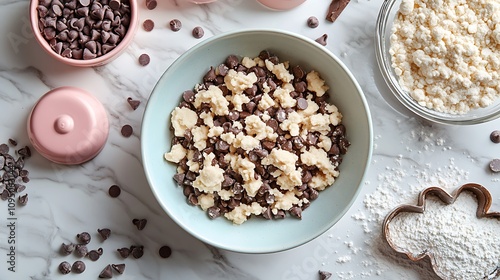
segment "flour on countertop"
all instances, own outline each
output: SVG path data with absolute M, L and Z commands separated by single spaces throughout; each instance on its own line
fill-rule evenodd
M 500 85 L 500 3 L 495 0 L 449 0 L 445 1 L 423 0 L 403 0 L 392 27 L 390 54 L 393 68 L 399 79 L 399 83 L 404 90 L 408 91 L 411 96 L 418 104 L 437 111 L 454 114 L 463 114 L 475 108 L 485 107 L 493 103 L 499 96 Z

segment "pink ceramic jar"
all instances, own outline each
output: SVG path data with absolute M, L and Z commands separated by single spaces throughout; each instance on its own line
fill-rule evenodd
M 117 19 L 115 14 L 109 14 L 108 9 L 113 13 L 115 9 L 110 9 L 113 4 L 117 11 L 121 5 L 121 0 L 109 0 L 107 7 L 102 15 L 101 11 L 93 12 L 92 7 L 94 0 L 79 0 L 73 1 L 84 11 L 77 11 L 75 7 L 73 14 L 80 13 L 77 20 L 67 20 L 64 11 L 68 7 L 66 2 L 73 2 L 71 1 L 61 1 L 63 7 L 49 4 L 52 1 L 42 0 L 31 0 L 30 5 L 30 19 L 32 30 L 37 41 L 44 50 L 53 58 L 63 63 L 74 66 L 85 67 L 101 66 L 113 60 L 126 49 L 133 39 L 138 26 L 138 9 L 137 0 L 126 0 L 130 8 L 129 22 L 125 32 L 121 31 L 116 31 L 116 27 L 123 18 Z M 94 41 L 100 40 L 102 44 L 101 53 L 106 53 L 91 59 L 92 52 L 87 53 L 87 59 L 73 58 L 63 53 L 59 54 L 51 46 L 55 41 L 51 43 L 45 38 L 50 38 L 57 33 L 58 38 L 53 38 L 61 42 L 71 42 L 85 38 L 82 26 L 91 26 L 96 32 L 86 35 Z M 124 34 L 119 42 L 115 46 L 109 44 L 110 40 L 116 40 L 116 34 Z M 110 38 L 105 38 L 101 36 L 102 29 L 113 35 L 109 35 Z M 103 26 L 103 22 L 112 22 L 109 27 Z M 94 45 L 87 47 L 94 50 L 99 48 Z M 61 29 L 69 31 L 65 34 L 61 34 Z M 50 19 L 47 23 L 47 18 L 56 18 L 55 22 Z M 84 16 L 85 12 L 85 8 L 88 8 L 87 16 Z M 70 35 L 78 33 L 77 38 Z M 84 50 L 81 57 L 85 56 Z M 59 40 L 63 36 L 65 40 Z M 45 17 L 40 16 L 47 14 Z M 93 38 L 98 36 L 99 39 Z
M 296 7 L 306 1 L 307 0 L 257 0 L 258 2 L 267 7 L 271 9 L 280 11 L 284 10 L 288 10 Z

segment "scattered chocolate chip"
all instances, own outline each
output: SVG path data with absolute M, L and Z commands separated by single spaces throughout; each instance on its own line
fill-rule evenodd
M 100 273 L 98 277 L 102 279 L 108 279 L 112 278 L 112 269 L 111 265 L 107 265 Z
M 332 275 L 331 273 L 326 271 L 321 271 L 321 270 L 317 273 L 319 273 L 320 280 L 325 280 L 329 279 Z
M 143 27 L 145 31 L 149 32 L 153 30 L 154 29 L 154 25 L 155 25 L 153 20 L 149 19 L 148 19 L 143 22 Z
M 142 257 L 144 253 L 144 246 L 131 246 L 131 252 L 132 256 L 136 259 L 138 259 Z
M 8 145 L 4 143 L 2 144 L 0 144 L 0 154 L 8 154 L 10 149 Z
M 326 18 L 328 21 L 333 22 L 338 18 L 348 4 L 349 4 L 350 0 L 332 0 L 331 5 L 330 3 L 326 17 Z
M 18 142 L 17 144 L 17 141 L 11 138 L 8 140 L 11 145 L 13 146 L 17 146 Z
M 113 185 L 109 188 L 108 192 L 110 196 L 114 198 L 118 197 L 121 193 L 121 189 L 120 187 L 116 185 Z
M 145 227 L 147 223 L 147 219 L 133 219 L 132 221 L 135 226 L 136 226 L 138 230 L 143 230 Z
M 84 272 L 86 268 L 86 266 L 84 262 L 78 260 L 74 262 L 72 266 L 72 271 L 79 274 Z
M 182 27 L 182 25 L 181 21 L 177 19 L 174 19 L 169 22 L 170 29 L 175 32 L 179 31 Z
M 64 261 L 59 264 L 58 268 L 61 274 L 69 274 L 71 271 L 71 264 L 68 262 L 66 261 Z
M 69 244 L 62 243 L 60 250 L 60 252 L 63 256 L 70 255 L 75 249 L 75 245 L 71 243 Z
M 75 247 L 75 254 L 79 257 L 85 257 L 87 255 L 88 251 L 86 245 L 82 244 L 77 244 Z
M 27 204 L 28 200 L 28 194 L 24 194 L 26 195 L 19 196 L 18 200 L 20 205 L 25 206 Z
M 490 161 L 489 166 L 489 167 L 491 171 L 497 173 L 495 172 L 500 172 L 500 159 L 494 159 Z
M 126 266 L 125 264 L 111 264 L 112 268 L 120 274 L 123 274 L 124 271 Z
M 307 19 L 307 23 L 308 27 L 313 28 L 315 28 L 319 26 L 319 20 L 314 16 L 312 16 Z
M 327 45 L 327 40 L 328 36 L 327 34 L 323 34 L 323 35 L 315 40 L 315 41 L 319 43 L 320 45 L 325 46 Z
M 490 140 L 494 143 L 500 143 L 500 130 L 496 130 L 492 132 L 491 132 L 490 136 Z
M 192 30 L 192 34 L 194 38 L 199 39 L 203 37 L 204 35 L 204 31 L 202 27 L 198 26 L 196 27 Z
M 89 259 L 93 261 L 97 261 L 99 259 L 103 252 L 102 248 L 98 248 L 100 249 L 94 250 L 89 251 L 87 255 Z
M 170 247 L 165 245 L 166 246 L 162 246 L 159 250 L 159 253 L 160 257 L 165 258 L 169 258 L 171 256 L 172 252 L 171 248 Z
M 97 230 L 103 241 L 108 239 L 111 234 L 111 230 L 107 228 L 102 228 L 104 229 L 99 229 Z
M 128 258 L 128 257 L 130 254 L 130 249 L 125 247 L 123 248 L 121 248 L 117 249 L 118 252 L 122 258 Z
M 139 106 L 141 102 L 140 100 L 135 100 L 130 97 L 128 97 L 127 100 L 128 103 L 133 110 L 136 110 Z
M 146 5 L 147 9 L 152 10 L 156 8 L 157 6 L 157 1 L 155 0 L 146 0 Z
M 149 64 L 150 62 L 150 56 L 147 54 L 141 54 L 138 59 L 138 61 L 141 66 L 145 66 Z
M 77 236 L 78 241 L 82 243 L 83 244 L 87 244 L 91 241 L 91 237 L 89 233 L 87 232 L 83 232 L 79 234 L 77 234 L 76 238 Z
M 126 137 L 126 138 L 130 137 L 133 133 L 133 128 L 129 125 L 127 124 L 122 127 L 121 132 L 122 136 Z

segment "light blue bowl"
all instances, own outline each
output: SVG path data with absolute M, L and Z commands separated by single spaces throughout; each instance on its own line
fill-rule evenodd
M 339 221 L 352 204 L 358 194 L 371 158 L 372 146 L 372 125 L 368 106 L 361 89 L 353 76 L 343 63 L 325 48 L 314 41 L 305 37 L 285 31 L 253 29 L 226 33 L 215 36 L 200 43 L 182 55 L 170 66 L 159 80 L 150 97 L 143 117 L 141 137 L 142 160 L 146 175 L 154 195 L 168 215 L 185 230 L 200 240 L 216 247 L 236 252 L 251 253 L 270 253 L 289 249 L 308 242 L 323 233 Z M 182 92 L 201 82 L 204 75 L 210 67 L 223 63 L 228 55 L 233 54 L 243 56 L 256 57 L 264 48 L 277 55 L 281 61 L 289 60 L 291 65 L 300 65 L 306 70 L 317 70 L 330 87 L 330 101 L 337 106 L 343 115 L 343 122 L 347 129 L 347 137 L 351 144 L 340 167 L 340 176 L 333 185 L 321 192 L 319 196 L 303 213 L 302 220 L 291 217 L 281 220 L 267 220 L 260 218 L 253 218 L 241 225 L 234 225 L 223 217 L 212 220 L 198 207 L 188 205 L 182 190 L 172 178 L 176 171 L 176 166 L 164 160 L 163 153 L 170 151 L 172 135 L 170 129 L 170 113 L 181 101 Z

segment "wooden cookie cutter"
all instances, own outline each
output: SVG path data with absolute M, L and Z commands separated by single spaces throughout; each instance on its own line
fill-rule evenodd
M 447 279 L 441 272 L 437 270 L 433 253 L 426 250 L 420 254 L 415 256 L 407 250 L 398 246 L 391 241 L 389 237 L 389 224 L 395 216 L 403 212 L 416 213 L 422 213 L 425 211 L 426 203 L 426 199 L 428 195 L 434 195 L 441 199 L 445 204 L 453 204 L 462 191 L 469 191 L 475 194 L 478 202 L 478 207 L 475 215 L 479 218 L 493 218 L 500 219 L 500 212 L 488 212 L 489 209 L 492 203 L 492 198 L 490 192 L 482 185 L 474 183 L 468 183 L 463 185 L 450 194 L 440 187 L 430 187 L 424 190 L 419 193 L 417 205 L 401 205 L 392 210 L 385 218 L 382 225 L 382 234 L 385 240 L 389 245 L 393 249 L 397 252 L 406 255 L 411 261 L 418 261 L 427 257 L 430 259 L 432 268 L 436 275 L 443 279 Z M 497 267 L 488 277 L 489 280 L 500 276 L 500 267 Z

